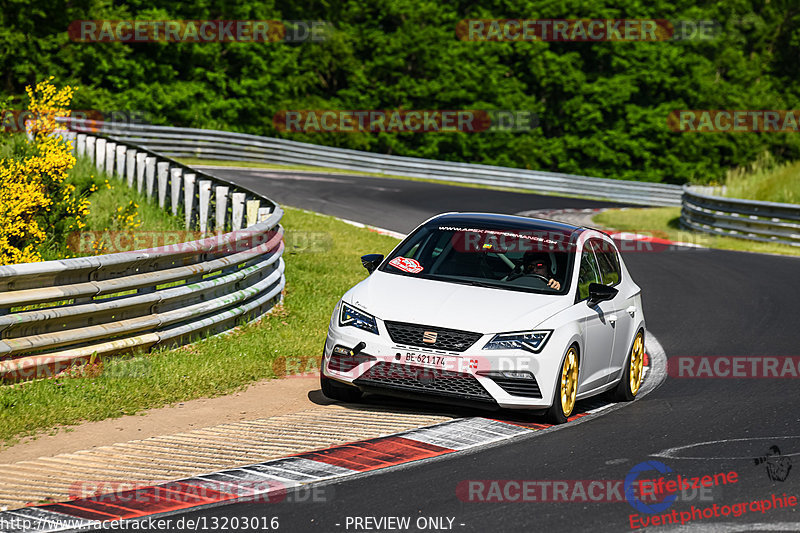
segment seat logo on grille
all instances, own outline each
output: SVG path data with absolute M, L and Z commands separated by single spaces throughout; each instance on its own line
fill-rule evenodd
M 425 331 L 423 335 L 423 341 L 424 343 L 433 344 L 436 342 L 438 336 L 437 332 L 429 331 Z

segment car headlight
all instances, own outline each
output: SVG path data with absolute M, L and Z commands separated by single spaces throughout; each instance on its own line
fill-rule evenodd
M 342 303 L 339 321 L 339 326 L 352 326 L 372 333 L 378 335 L 378 330 L 376 320 L 374 316 L 359 310 L 343 302 Z
M 483 348 L 484 350 L 501 349 L 522 349 L 534 353 L 539 353 L 543 348 L 552 333 L 552 330 L 539 330 L 537 331 L 532 331 L 508 333 L 496 334 Z

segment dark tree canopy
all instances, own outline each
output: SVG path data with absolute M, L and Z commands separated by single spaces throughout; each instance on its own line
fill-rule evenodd
M 154 123 L 231 130 L 384 153 L 538 169 L 604 177 L 677 183 L 718 181 L 729 167 L 750 163 L 767 150 L 779 160 L 800 159 L 800 135 L 788 133 L 675 133 L 667 127 L 668 112 L 681 109 L 791 109 L 800 107 L 800 5 L 794 0 L 668 0 L 620 2 L 615 0 L 543 1 L 441 2 L 437 0 L 366 0 L 358 2 L 171 0 L 112 2 L 105 0 L 4 0 L 0 15 L 0 96 L 6 107 L 23 108 L 24 86 L 54 75 L 56 83 L 78 85 L 74 109 L 140 111 Z M 523 109 L 538 114 L 540 126 L 528 132 L 414 134 L 410 133 L 279 133 L 271 121 L 276 112 L 288 109 Z M 82 43 L 70 41 L 66 30 L 72 21 L 84 19 L 172 19 L 329 20 L 333 28 L 325 41 L 290 43 Z M 638 18 L 718 21 L 718 34 L 715 39 L 653 42 L 468 42 L 457 39 L 456 23 L 467 18 Z

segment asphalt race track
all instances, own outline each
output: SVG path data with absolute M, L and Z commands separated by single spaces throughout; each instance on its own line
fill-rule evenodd
M 354 517 L 411 517 L 410 531 L 631 531 L 631 517 L 645 516 L 626 501 L 527 501 L 499 502 L 461 501 L 455 489 L 464 480 L 624 480 L 633 466 L 648 460 L 661 461 L 684 478 L 736 471 L 737 481 L 708 491 L 686 490 L 665 513 L 724 506 L 798 493 L 800 486 L 800 406 L 797 379 L 693 379 L 669 377 L 660 388 L 632 404 L 580 424 L 565 426 L 495 447 L 412 464 L 323 486 L 319 497 L 273 504 L 241 503 L 188 513 L 184 516 L 279 516 L 281 531 L 392 531 L 392 527 L 354 526 Z M 659 339 L 669 358 L 681 356 L 800 356 L 798 325 L 800 259 L 713 250 L 679 249 L 670 251 L 626 253 L 624 258 L 636 282 L 642 286 L 648 329 Z M 389 179 L 309 173 L 291 175 L 263 170 L 216 170 L 212 173 L 263 192 L 280 204 L 313 210 L 405 233 L 431 215 L 450 210 L 513 213 L 533 209 L 604 207 L 610 203 Z M 657 531 L 800 531 L 800 507 L 769 509 L 762 505 L 748 508 L 741 516 L 697 517 L 685 524 L 660 526 Z M 767 455 L 771 446 L 778 446 L 782 457 L 774 456 L 758 464 L 754 458 Z M 781 466 L 783 474 L 769 478 L 769 464 Z M 417 521 L 419 517 L 447 517 L 442 523 Z M 653 470 L 644 477 L 659 477 Z

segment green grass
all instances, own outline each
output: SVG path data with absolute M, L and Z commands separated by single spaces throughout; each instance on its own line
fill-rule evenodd
M 750 172 L 743 170 L 729 172 L 726 182 L 727 189 L 726 196 L 730 197 L 784 203 L 800 204 L 800 161 L 790 164 L 778 165 L 771 168 L 756 168 Z
M 45 433 L 59 426 L 116 417 L 195 398 L 216 396 L 230 393 L 258 380 L 280 376 L 287 371 L 309 371 L 317 368 L 333 306 L 344 292 L 367 275 L 358 258 L 365 253 L 388 253 L 397 243 L 396 239 L 346 224 L 336 219 L 284 206 L 285 214 L 282 223 L 299 247 L 290 244 L 285 253 L 287 284 L 284 305 L 258 323 L 245 325 L 233 333 L 215 337 L 181 348 L 107 359 L 98 364 L 75 368 L 73 375 L 0 387 L 0 440 L 3 446 L 9 446 L 23 436 Z M 304 233 L 312 242 L 324 244 L 310 247 L 317 252 L 304 251 Z
M 593 221 L 600 225 L 613 230 L 644 233 L 656 237 L 675 241 L 692 243 L 712 248 L 719 249 L 800 256 L 800 248 L 786 245 L 759 242 L 694 232 L 682 229 L 679 224 L 681 207 L 662 207 L 660 208 L 639 208 L 609 209 L 594 216 Z
M 88 246 L 81 245 L 82 239 L 90 240 L 85 235 L 97 235 L 105 231 L 161 232 L 182 231 L 184 227 L 183 218 L 174 216 L 158 207 L 156 198 L 149 199 L 134 188 L 130 188 L 123 180 L 98 171 L 93 162 L 87 157 L 80 157 L 73 168 L 68 172 L 67 183 L 73 184 L 80 191 L 87 191 L 92 184 L 98 189 L 87 196 L 91 204 L 85 228 L 54 237 L 41 247 L 42 260 L 50 260 L 89 255 L 94 255 Z M 134 229 L 126 229 L 114 221 L 118 208 L 126 206 L 132 202 L 137 206 L 136 211 L 142 224 Z M 110 249 L 109 252 L 126 251 L 119 249 Z M 91 234 L 80 232 L 99 232 Z
M 124 206 L 132 202 L 138 206 L 137 211 L 139 219 L 143 224 L 134 231 L 184 231 L 184 221 L 182 217 L 173 217 L 169 211 L 161 209 L 158 205 L 156 197 L 149 199 L 134 188 L 130 188 L 125 182 L 117 178 L 108 178 L 110 189 L 103 186 L 89 197 L 91 202 L 90 213 L 87 220 L 87 229 L 101 231 L 115 227 L 112 219 L 118 207 Z

